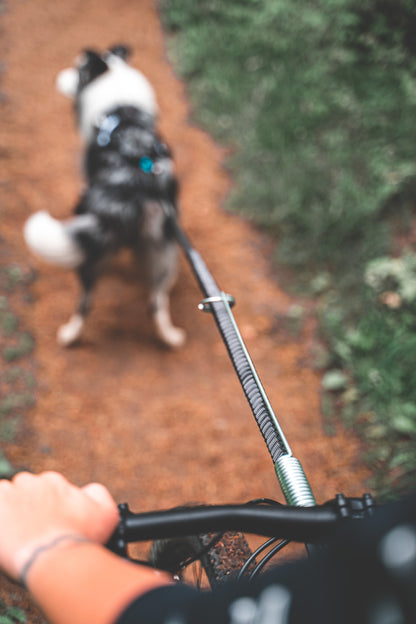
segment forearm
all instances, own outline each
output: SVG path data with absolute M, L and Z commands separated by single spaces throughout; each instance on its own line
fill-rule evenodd
M 115 555 L 100 545 L 89 542 L 74 542 L 68 541 L 41 553 L 28 571 L 26 581 L 28 589 L 51 623 L 58 624 L 112 624 L 132 599 L 154 588 L 171 582 L 168 576 L 149 568 L 126 561 Z
M 169 582 L 169 577 L 146 567 L 136 565 L 114 555 L 103 546 L 113 533 L 119 520 L 117 505 L 106 488 L 99 484 L 91 483 L 80 488 L 70 484 L 60 473 L 48 472 L 37 475 L 22 472 L 15 476 L 11 482 L 0 480 L 0 525 L 2 529 L 2 539 L 0 543 L 0 569 L 14 579 L 23 581 L 51 624 L 112 624 L 132 599 L 147 591 Z

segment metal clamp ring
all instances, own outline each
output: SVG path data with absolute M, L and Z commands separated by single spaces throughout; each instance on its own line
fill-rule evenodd
M 217 296 L 209 297 L 205 299 L 199 303 L 198 308 L 200 311 L 209 312 L 211 311 L 211 306 L 210 304 L 218 302 L 224 302 L 226 301 L 231 308 L 235 305 L 235 301 L 234 297 L 223 292 L 221 296 Z

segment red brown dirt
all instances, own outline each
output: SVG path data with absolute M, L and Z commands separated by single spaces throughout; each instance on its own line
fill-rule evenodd
M 86 46 L 101 48 L 122 41 L 134 46 L 133 64 L 143 71 L 154 85 L 161 108 L 160 130 L 173 148 L 181 187 L 182 223 L 221 287 L 236 297 L 235 315 L 247 346 L 295 455 L 300 459 L 319 503 L 342 491 L 348 495 L 361 495 L 368 472 L 359 460 L 359 442 L 337 422 L 335 436 L 326 435 L 320 410 L 320 375 L 312 368 L 312 353 L 315 342 L 313 321 L 308 319 L 299 335 L 291 335 L 278 321 L 295 301 L 280 288 L 267 253 L 267 240 L 248 223 L 223 211 L 222 204 L 231 183 L 223 165 L 225 151 L 191 121 L 187 91 L 168 63 L 157 5 L 153 0 L 68 0 L 61 2 L 15 0 L 8 4 L 2 19 L 3 105 L 1 133 L 3 164 L 1 231 L 10 259 L 36 268 L 37 277 L 31 287 L 34 303 L 22 301 L 19 309 L 23 325 L 35 336 L 36 404 L 26 415 L 17 438 L 4 449 L 11 463 L 34 470 L 57 469 L 79 485 L 96 479 L 106 484 L 118 502 L 128 501 L 134 511 L 169 507 L 189 501 L 240 502 L 261 496 L 283 499 L 269 457 L 211 317 L 196 310 L 201 294 L 184 259 L 181 263 L 179 280 L 172 297 L 173 319 L 188 332 L 188 344 L 179 352 L 166 351 L 154 339 L 143 296 L 132 269 L 121 259 L 122 278 L 112 271 L 99 285 L 84 338 L 78 347 L 65 350 L 56 345 L 55 332 L 73 310 L 79 289 L 73 275 L 29 259 L 21 236 L 23 221 L 36 210 L 47 209 L 57 218 L 68 217 L 82 185 L 79 144 L 69 103 L 54 90 L 54 77 Z

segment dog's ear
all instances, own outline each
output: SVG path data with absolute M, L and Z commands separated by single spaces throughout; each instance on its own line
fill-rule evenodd
M 108 66 L 104 60 L 93 50 L 85 50 L 81 56 L 78 67 L 79 77 L 79 87 L 83 87 L 108 70 Z
M 124 44 L 120 44 L 118 45 L 113 46 L 109 49 L 109 53 L 113 55 L 117 56 L 123 60 L 124 61 L 128 61 L 131 55 L 132 51 L 130 47 Z
M 66 97 L 73 100 L 76 96 L 78 90 L 79 80 L 79 72 L 74 68 L 72 67 L 67 69 L 62 70 L 57 76 L 56 81 L 56 87 L 59 92 Z

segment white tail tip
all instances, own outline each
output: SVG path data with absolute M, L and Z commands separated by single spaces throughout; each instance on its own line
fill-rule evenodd
M 25 223 L 23 232 L 26 243 L 33 254 L 50 263 L 69 269 L 73 269 L 80 265 L 84 259 L 84 254 L 82 250 L 71 236 L 66 228 L 65 224 L 53 218 L 46 211 L 40 211 L 31 216 Z

